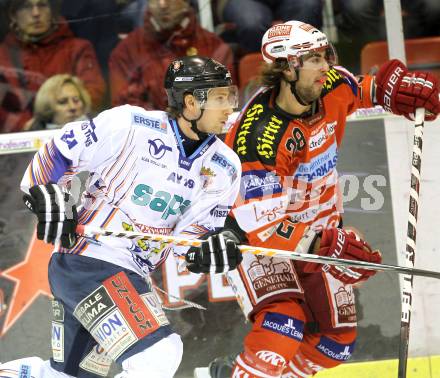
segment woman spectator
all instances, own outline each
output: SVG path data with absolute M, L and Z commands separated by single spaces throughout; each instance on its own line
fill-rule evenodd
M 36 92 L 45 79 L 56 74 L 67 73 L 74 75 L 81 79 L 90 93 L 94 107 L 97 108 L 100 104 L 104 93 L 105 85 L 94 50 L 90 42 L 75 37 L 68 27 L 66 22 L 59 17 L 57 0 L 10 0 L 8 11 L 10 22 L 10 31 L 0 46 L 0 132 L 20 131 L 31 116 L 33 98 Z
M 25 126 L 25 130 L 42 130 L 60 128 L 65 124 L 77 120 L 86 119 L 91 109 L 91 99 L 89 93 L 79 78 L 66 74 L 57 74 L 46 80 L 40 88 L 36 95 L 34 105 L 34 116 Z

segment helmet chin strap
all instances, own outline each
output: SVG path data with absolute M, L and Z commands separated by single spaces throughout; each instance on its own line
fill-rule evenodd
M 293 95 L 296 99 L 301 105 L 306 106 L 310 105 L 314 102 L 313 101 L 308 103 L 303 100 L 299 95 L 296 88 L 296 83 L 299 79 L 299 70 L 297 67 L 295 70 L 296 76 L 296 80 L 289 81 L 285 80 L 290 84 L 290 88 Z
M 193 120 L 191 120 L 185 117 L 185 116 L 182 111 L 182 116 L 185 120 L 191 124 L 191 130 L 197 135 L 201 142 L 209 136 L 209 134 L 201 131 L 197 128 L 197 121 L 199 121 L 203 115 L 204 111 L 204 109 L 201 109 L 201 111 L 200 115 L 197 119 Z

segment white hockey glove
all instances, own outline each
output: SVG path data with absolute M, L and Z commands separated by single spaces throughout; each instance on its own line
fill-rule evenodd
M 77 211 L 72 196 L 68 193 L 62 191 L 61 187 L 55 184 L 35 185 L 29 189 L 30 195 L 23 195 L 24 204 L 38 217 L 37 232 L 37 238 L 47 243 L 58 244 L 65 248 L 72 248 L 76 241 L 76 234 L 75 232 L 78 221 Z
M 191 247 L 188 251 L 185 257 L 187 264 L 187 269 L 194 273 L 223 273 L 235 269 L 242 261 L 242 255 L 237 246 L 240 242 L 239 238 L 232 230 L 223 230 L 222 232 L 211 235 L 203 242 L 201 247 Z

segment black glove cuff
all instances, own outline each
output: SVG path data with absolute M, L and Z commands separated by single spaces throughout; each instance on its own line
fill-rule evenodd
M 241 239 L 239 234 L 233 230 L 229 229 L 224 229 L 221 233 L 225 239 L 225 241 L 231 240 L 232 241 L 237 245 L 242 243 L 243 242 Z

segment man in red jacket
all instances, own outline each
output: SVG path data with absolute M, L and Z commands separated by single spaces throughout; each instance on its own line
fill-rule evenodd
M 102 77 L 93 46 L 86 40 L 75 38 L 65 21 L 59 18 L 56 0 L 11 0 L 8 9 L 11 29 L 0 46 L 0 132 L 7 132 L 20 131 L 27 120 L 31 118 L 32 103 L 36 92 L 44 81 L 55 74 L 68 73 L 80 78 L 91 95 L 94 106 L 98 107 L 101 103 L 105 88 L 105 83 Z
M 164 72 L 171 61 L 177 57 L 195 55 L 209 56 L 227 66 L 233 75 L 233 57 L 231 49 L 216 35 L 204 29 L 198 24 L 194 10 L 186 0 L 150 0 L 144 16 L 144 27 L 136 29 L 120 42 L 111 55 L 109 63 L 110 81 L 112 96 L 112 105 L 128 104 L 141 106 L 147 109 L 165 109 L 167 102 L 166 94 L 161 84 L 164 78 Z

